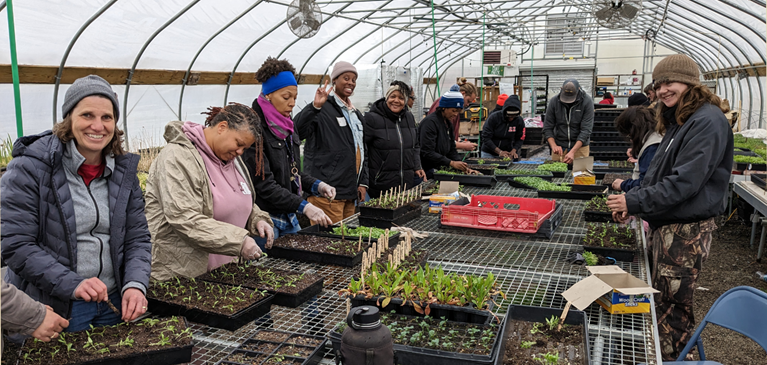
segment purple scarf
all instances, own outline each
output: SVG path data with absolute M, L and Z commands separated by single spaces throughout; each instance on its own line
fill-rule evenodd
M 286 117 L 279 113 L 270 101 L 266 99 L 263 93 L 258 96 L 257 101 L 261 108 L 269 128 L 278 138 L 283 140 L 292 134 L 294 130 L 294 124 L 291 118 Z

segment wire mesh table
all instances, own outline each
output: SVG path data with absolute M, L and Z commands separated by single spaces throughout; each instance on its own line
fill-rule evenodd
M 590 274 L 584 266 L 572 265 L 565 260 L 569 253 L 583 251 L 580 242 L 587 229 L 582 217 L 584 201 L 558 200 L 564 209 L 562 222 L 550 239 L 520 234 L 439 226 L 439 214 L 429 214 L 427 205 L 423 207 L 422 216 L 405 225 L 430 236 L 414 242 L 414 247 L 429 250 L 429 265 L 461 274 L 485 275 L 492 272 L 507 299 L 499 298 L 495 314 L 502 318 L 511 304 L 530 305 L 563 309 L 566 304 L 560 293 Z M 259 329 L 264 328 L 324 335 L 345 319 L 347 301 L 336 292 L 347 287 L 352 277 L 359 274 L 359 266 L 352 268 L 306 263 L 282 259 L 266 258 L 259 264 L 275 268 L 317 273 L 325 277 L 324 290 L 318 297 L 294 309 L 272 305 L 271 313 L 234 332 L 193 324 L 196 345 L 191 364 L 212 364 L 224 358 Z M 654 313 L 611 315 L 595 303 L 586 309 L 589 321 L 588 326 L 592 364 L 657 364 Z M 500 183 L 494 188 L 465 187 L 464 192 L 470 194 L 535 197 L 535 191 L 514 188 L 505 183 Z M 620 268 L 639 278 L 647 279 L 646 254 L 636 256 L 635 262 L 618 262 Z M 326 349 L 323 364 L 334 364 L 332 350 Z M 348 225 L 357 225 L 356 214 L 345 221 Z

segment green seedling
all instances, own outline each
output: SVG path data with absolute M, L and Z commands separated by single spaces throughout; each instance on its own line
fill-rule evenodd
M 523 349 L 528 349 L 530 348 L 538 342 L 535 341 L 522 341 L 520 347 Z

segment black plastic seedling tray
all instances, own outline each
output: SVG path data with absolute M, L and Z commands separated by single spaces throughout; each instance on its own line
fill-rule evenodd
M 347 267 L 353 267 L 361 262 L 364 250 L 359 252 L 354 256 L 345 256 L 327 253 L 304 250 L 285 247 L 272 246 L 267 253 L 272 257 L 311 263 L 318 263 L 324 265 L 335 265 Z M 369 224 L 360 223 L 363 225 L 370 226 Z
M 468 164 L 474 165 L 475 164 L 479 164 L 478 162 L 480 159 L 483 160 L 484 164 L 489 164 L 498 165 L 499 170 L 500 169 L 504 169 L 508 167 L 511 163 L 511 161 L 503 161 L 502 159 L 490 158 L 469 158 L 464 161 Z
M 405 204 L 393 209 L 378 208 L 372 207 L 360 206 L 360 216 L 390 220 L 393 220 L 403 216 L 409 212 L 414 205 L 420 205 L 420 201 L 416 201 Z
M 465 185 L 483 187 L 495 187 L 497 181 L 494 175 L 459 175 L 443 174 L 435 173 L 434 176 L 435 179 L 441 181 L 458 181 L 461 185 Z
M 327 227 L 323 227 L 319 225 L 313 225 L 298 231 L 298 234 L 304 234 L 311 235 L 334 238 L 335 239 L 358 239 L 357 236 L 344 236 L 338 235 L 331 233 L 333 229 L 339 227 L 338 225 L 331 226 Z M 390 235 L 389 240 L 391 242 L 397 242 L 399 238 L 400 232 L 394 232 L 394 234 Z M 372 237 L 369 242 L 378 242 L 378 237 Z M 368 242 L 368 238 L 363 235 L 363 242 L 366 243 Z M 356 226 L 346 226 L 347 228 L 352 229 L 358 228 Z
M 512 320 L 517 320 L 541 323 L 545 323 L 547 318 L 553 316 L 560 317 L 562 313 L 561 309 L 539 307 L 519 305 L 510 305 L 507 313 L 505 317 L 504 327 L 502 331 L 505 335 L 511 335 Z M 585 312 L 570 308 L 563 324 L 577 326 L 581 326 L 582 330 L 583 342 L 582 352 L 585 356 L 586 364 L 591 364 L 588 330 L 588 322 Z M 495 365 L 502 365 L 504 361 L 505 346 L 508 341 L 506 337 L 502 341 L 503 346 L 498 349 Z
M 479 172 L 483 175 L 494 175 L 495 170 L 500 167 L 497 166 L 499 165 L 491 164 L 484 164 L 482 165 L 470 166 L 470 168 Z
M 735 170 L 740 171 L 746 170 L 767 171 L 767 164 L 756 164 L 740 163 L 736 163 Z
M 524 158 L 530 157 L 535 155 L 543 151 L 546 147 L 546 145 L 523 145 L 523 146 L 519 151 L 519 157 Z
M 735 147 L 733 151 L 733 155 L 753 156 L 755 157 L 759 155 L 757 154 L 752 151 L 748 149 L 743 148 L 739 148 Z
M 627 262 L 633 262 L 635 255 L 635 250 L 627 249 L 610 248 L 591 246 L 583 245 L 584 251 L 587 251 L 607 257 L 611 257 L 618 261 Z
M 532 186 L 524 184 L 520 182 L 516 181 L 512 178 L 507 180 L 509 185 L 512 187 L 518 188 L 522 189 L 535 190 L 536 188 Z M 521 177 L 519 176 L 513 176 L 516 177 Z
M 495 174 L 496 178 L 499 182 L 506 181 L 512 181 L 514 178 L 519 177 L 538 177 L 548 181 L 552 181 L 554 177 L 553 174 L 541 174 L 537 175 L 521 174 L 501 175 Z M 512 185 L 510 186 L 514 186 L 516 185 Z
M 477 310 L 476 308 L 451 305 L 433 304 L 429 305 L 430 311 L 429 316 L 433 318 L 444 318 L 451 321 L 478 324 L 487 324 L 496 319 L 490 311 L 493 307 L 493 302 L 490 301 L 488 310 Z M 390 313 L 393 311 L 398 314 L 420 317 L 425 316 L 416 312 L 413 305 L 410 302 L 403 306 L 401 298 L 394 298 L 388 303 L 386 307 L 382 307 L 379 303 L 383 302 L 384 297 L 365 299 L 365 295 L 358 295 L 351 299 L 351 307 L 366 306 L 378 307 L 382 313 Z
M 568 192 L 560 191 L 538 191 L 538 198 L 561 199 L 590 200 L 596 196 L 605 196 L 608 189 L 602 185 L 583 185 L 567 184 L 571 187 L 572 191 Z
M 566 171 L 550 171 L 552 174 L 553 178 L 564 178 L 566 173 Z
M 324 277 L 320 277 L 318 281 L 316 281 L 311 285 L 307 287 L 302 291 L 295 294 L 280 292 L 269 290 L 269 294 L 274 294 L 274 298 L 272 304 L 292 308 L 296 308 L 307 301 L 311 298 L 321 293 L 323 289 L 324 281 Z
M 751 174 L 750 177 L 752 182 L 759 187 L 765 190 L 767 190 L 767 175 L 763 174 Z
M 608 222 L 613 223 L 614 221 L 612 217 L 612 213 L 608 212 L 590 211 L 584 211 L 584 220 L 588 222 Z
M 268 332 L 274 332 L 290 334 L 290 337 L 281 342 L 255 339 L 255 336 L 260 332 L 264 332 L 261 330 L 230 353 L 232 354 L 242 354 L 250 357 L 263 356 L 265 361 L 270 356 L 279 352 L 280 348 L 287 346 L 294 346 L 306 349 L 314 348 L 311 354 L 307 357 L 294 356 L 284 355 L 281 362 L 289 364 L 299 363 L 302 365 L 314 365 L 319 363 L 322 359 L 324 354 L 324 350 L 328 340 L 322 337 L 298 333 L 291 333 L 279 331 L 273 331 L 269 330 Z M 309 337 L 320 341 L 317 346 L 312 346 L 289 343 L 290 340 L 297 336 Z M 279 346 L 268 353 L 255 351 L 246 348 L 248 346 L 260 343 L 275 345 Z M 216 365 L 239 365 L 244 363 L 228 360 L 228 357 L 216 363 Z
M 147 298 L 152 314 L 166 316 L 184 316 L 190 321 L 207 325 L 211 327 L 219 328 L 234 331 L 263 315 L 269 313 L 275 295 L 267 295 L 265 298 L 233 314 L 226 314 L 209 312 L 172 303 L 161 301 L 154 298 Z
M 360 225 L 371 227 L 382 228 L 384 229 L 389 228 L 396 226 L 400 226 L 408 222 L 421 216 L 422 208 L 421 206 L 413 206 L 409 212 L 402 216 L 393 220 L 382 219 L 376 218 L 359 216 L 358 221 Z

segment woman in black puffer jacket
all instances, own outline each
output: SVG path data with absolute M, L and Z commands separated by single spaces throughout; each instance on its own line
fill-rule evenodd
M 369 112 L 364 115 L 364 140 L 366 145 L 369 182 L 370 186 L 368 192 L 371 198 L 377 198 L 382 191 L 399 187 L 406 189 L 411 188 L 415 176 L 426 178 L 420 162 L 420 150 L 414 117 L 407 109 L 406 104 L 411 91 L 407 85 L 399 81 L 395 81 L 386 93 L 386 97 L 376 101 Z

